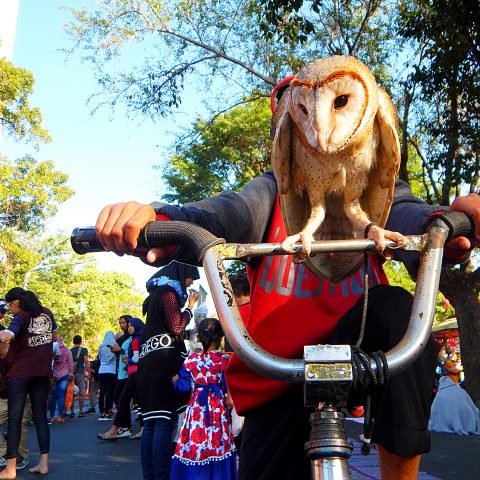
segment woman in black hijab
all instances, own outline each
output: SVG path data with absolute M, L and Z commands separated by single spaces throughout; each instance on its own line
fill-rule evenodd
M 141 347 L 138 366 L 138 395 L 144 425 L 141 448 L 143 480 L 169 479 L 172 450 L 172 434 L 177 422 L 177 409 L 182 405 L 181 398 L 174 390 L 171 378 L 179 371 L 186 356 L 186 350 L 183 338 L 184 329 L 193 317 L 192 309 L 198 298 L 198 292 L 192 291 L 187 295 L 187 288 L 199 277 L 198 268 L 176 262 L 172 262 L 157 272 L 147 283 L 148 296 L 143 305 L 143 310 L 146 315 L 146 324 Z M 181 310 L 188 300 L 187 308 Z

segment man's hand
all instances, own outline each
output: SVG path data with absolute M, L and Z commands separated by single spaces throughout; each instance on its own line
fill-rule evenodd
M 474 237 L 471 239 L 464 237 L 459 237 L 450 241 L 446 246 L 453 252 L 457 252 L 460 257 L 463 251 L 464 255 L 473 248 L 480 247 L 480 199 L 479 195 L 473 193 L 466 196 L 460 196 L 455 199 L 450 208 L 450 210 L 464 213 L 471 217 L 474 223 L 475 227 Z
M 133 250 L 137 247 L 137 239 L 142 228 L 149 222 L 156 220 L 156 215 L 154 209 L 149 205 L 141 204 L 134 201 L 123 203 L 118 203 L 104 207 L 97 220 L 95 228 L 97 236 L 101 244 L 106 251 L 112 251 L 118 255 L 129 254 L 133 254 Z M 146 259 L 149 263 L 153 263 L 167 256 L 166 247 L 157 247 L 148 251 L 146 255 Z

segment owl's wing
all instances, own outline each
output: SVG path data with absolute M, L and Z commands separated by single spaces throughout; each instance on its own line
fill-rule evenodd
M 385 226 L 390 210 L 393 199 L 395 177 L 398 172 L 400 165 L 400 145 L 397 132 L 397 120 L 395 108 L 389 97 L 385 91 L 378 88 L 379 107 L 376 114 L 374 128 L 378 137 L 378 143 L 374 165 L 369 175 L 368 186 L 361 199 L 362 206 L 369 216 L 370 220 L 377 222 L 381 227 Z
M 281 194 L 287 194 L 292 187 L 292 145 L 293 123 L 289 112 L 290 102 L 290 96 L 287 90 L 282 96 L 276 108 L 273 116 L 271 129 L 272 145 L 272 151 L 271 160 L 274 173 L 277 180 L 279 190 Z

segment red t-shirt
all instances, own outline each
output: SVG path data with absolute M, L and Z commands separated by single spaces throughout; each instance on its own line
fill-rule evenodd
M 286 358 L 303 358 L 303 346 L 328 342 L 340 317 L 354 304 L 363 293 L 363 268 L 347 279 L 337 284 L 332 284 L 326 279 L 314 276 L 304 265 L 292 263 L 292 255 L 263 257 L 258 267 L 247 269 L 251 287 L 250 305 L 251 309 L 247 326 L 248 332 L 259 345 L 271 353 Z M 227 383 L 237 411 L 240 415 L 278 396 L 289 388 L 289 384 L 266 378 L 255 373 L 242 363 L 236 354 L 232 354 L 226 373 Z M 277 196 L 271 224 L 265 242 L 282 242 L 287 236 Z M 370 274 L 370 286 L 389 283 L 376 258 L 372 256 Z
M 28 312 L 22 312 L 16 315 L 9 326 L 9 330 L 13 332 L 15 336 L 10 345 L 9 351 L 7 355 L 7 379 L 14 379 L 38 376 L 50 376 L 52 372 L 52 363 L 53 355 L 52 342 L 53 332 L 57 327 L 52 312 L 44 307 L 42 313 L 33 318 Z

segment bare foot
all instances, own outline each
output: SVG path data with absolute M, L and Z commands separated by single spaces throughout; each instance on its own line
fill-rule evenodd
M 43 466 L 45 465 L 38 464 L 38 465 L 30 469 L 29 468 L 29 473 L 35 474 L 39 474 L 44 475 L 48 474 L 48 466 Z
M 13 470 L 8 468 L 8 465 L 7 468 L 4 470 L 0 472 L 0 479 L 16 479 L 16 466 L 13 467 Z

